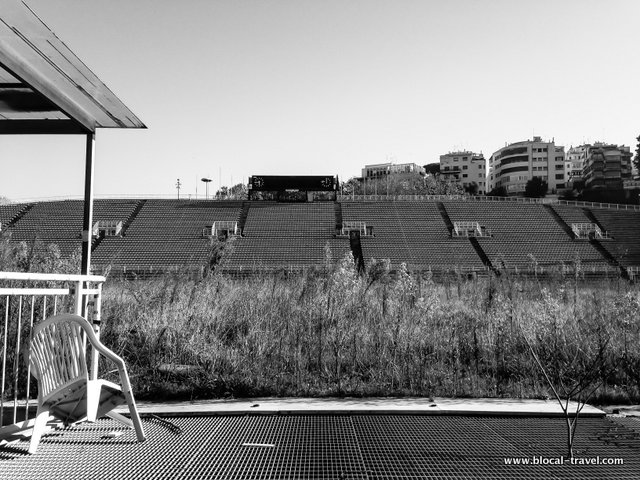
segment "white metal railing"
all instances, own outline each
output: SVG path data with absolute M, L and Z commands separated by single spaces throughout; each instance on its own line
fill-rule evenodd
M 454 236 L 463 236 L 467 237 L 474 236 L 480 236 L 482 233 L 480 225 L 478 222 L 454 222 L 454 228 L 453 232 L 452 232 Z
M 453 223 L 452 237 L 490 237 L 492 233 L 478 222 L 468 221 L 457 221 Z
M 239 201 L 246 200 L 246 198 L 229 198 L 230 195 L 224 197 L 220 195 L 210 195 L 207 197 L 202 193 L 198 194 L 190 193 L 180 193 L 179 199 L 175 193 L 173 194 L 98 194 L 94 195 L 94 200 L 148 200 L 152 199 L 165 200 L 198 201 L 209 201 L 213 200 L 222 201 Z M 38 197 L 30 197 L 12 198 L 8 203 L 13 204 L 36 203 L 64 201 L 71 200 L 84 200 L 84 195 L 64 195 L 62 196 Z
M 367 228 L 366 222 L 360 221 L 344 221 L 339 235 L 348 236 L 352 230 L 358 231 L 363 236 L 369 235 L 372 227 Z
M 123 226 L 123 222 L 116 220 L 101 220 L 95 222 L 93 226 L 92 233 L 93 237 L 99 236 L 101 232 L 106 236 L 117 236 L 121 233 Z
M 572 223 L 571 226 L 573 232 L 577 238 L 582 239 L 588 239 L 592 235 L 598 239 L 605 239 L 609 238 L 607 233 L 602 231 L 597 224 L 593 223 Z
M 508 197 L 487 196 L 449 195 L 385 195 L 381 194 L 377 195 L 353 195 L 344 194 L 336 196 L 338 201 L 428 201 L 434 200 L 438 201 L 457 200 L 475 202 L 500 202 L 515 203 L 564 205 L 597 208 L 603 208 L 613 210 L 625 210 L 640 211 L 640 205 L 628 204 L 618 204 L 594 202 L 582 201 L 562 200 L 548 197 L 538 198 L 516 197 L 512 196 Z
M 551 197 L 536 198 L 518 197 L 503 197 L 479 195 L 475 196 L 465 195 L 422 195 L 418 194 L 398 195 L 372 194 L 362 195 L 337 194 L 337 201 L 401 201 L 456 200 L 483 202 L 505 202 L 564 205 L 617 210 L 625 210 L 640 211 L 640 205 L 630 204 L 621 204 L 583 201 L 563 200 Z M 133 200 L 166 199 L 177 200 L 176 195 L 172 194 L 161 195 L 123 194 L 113 194 L 111 195 L 95 195 L 95 200 L 108 199 Z M 83 196 L 60 196 L 58 197 L 40 197 L 12 199 L 10 204 L 36 203 L 52 201 L 73 200 L 83 200 Z M 209 200 L 237 202 L 247 200 L 242 198 L 224 198 L 211 196 L 206 199 L 204 195 L 180 194 L 180 201 L 200 201 Z
M 237 235 L 237 231 L 238 229 L 237 225 L 237 221 L 214 221 L 212 227 L 212 234 L 218 235 L 226 233 L 230 235 Z
M 35 325 L 51 315 L 67 312 L 79 314 L 92 321 L 97 335 L 99 335 L 102 287 L 105 277 L 95 275 L 75 275 L 5 272 L 0 272 L 0 365 L 1 369 L 0 388 L 0 439 L 15 432 L 32 426 L 33 420 L 30 416 L 29 408 L 32 401 L 33 393 L 28 356 L 31 331 Z M 91 375 L 93 379 L 97 378 L 97 352 L 91 352 Z

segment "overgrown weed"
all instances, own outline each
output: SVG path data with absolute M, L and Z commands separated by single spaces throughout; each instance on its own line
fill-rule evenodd
M 228 278 L 216 273 L 198 281 L 175 276 L 143 281 L 110 280 L 105 286 L 103 303 L 104 341 L 126 358 L 139 397 L 204 397 L 273 395 L 277 396 L 394 395 L 544 398 L 549 394 L 544 380 L 534 364 L 518 327 L 531 333 L 537 347 L 544 348 L 551 360 L 561 357 L 563 348 L 553 331 L 586 318 L 612 337 L 612 361 L 619 366 L 596 393 L 594 400 L 640 401 L 640 296 L 637 286 L 627 283 L 586 281 L 569 277 L 548 280 L 509 275 L 468 280 L 458 274 L 443 282 L 410 273 L 403 267 L 392 273 L 387 262 L 371 262 L 363 275 L 358 273 L 350 256 L 333 265 L 296 276 L 267 275 L 243 279 Z

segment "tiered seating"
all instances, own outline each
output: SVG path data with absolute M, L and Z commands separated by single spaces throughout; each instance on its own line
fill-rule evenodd
M 206 265 L 211 249 L 211 240 L 203 235 L 203 230 L 217 221 L 240 221 L 244 205 L 249 206 L 242 237 L 236 237 L 225 260 L 228 271 L 307 267 L 325 264 L 327 244 L 334 262 L 351 250 L 349 238 L 335 236 L 336 219 L 334 202 L 299 203 L 161 200 L 96 200 L 94 204 L 94 221 L 130 221 L 123 237 L 106 237 L 94 243 L 92 263 L 96 271 L 109 266 L 116 270 L 159 271 L 176 268 L 190 269 Z M 577 256 L 586 269 L 604 267 L 611 257 L 588 241 L 571 239 L 555 215 L 542 205 L 510 202 L 481 202 L 448 200 L 443 202 L 451 222 L 478 222 L 492 232 L 493 238 L 477 237 L 478 242 L 493 264 L 499 266 L 503 260 L 507 267 L 530 268 L 535 262 L 539 267 L 571 263 Z M 425 201 L 374 202 L 345 202 L 341 204 L 343 222 L 364 222 L 373 229 L 373 236 L 361 235 L 361 243 L 364 259 L 390 259 L 394 267 L 404 262 L 412 269 L 484 268 L 482 262 L 467 238 L 451 238 L 436 202 Z M 83 211 L 83 201 L 39 202 L 25 209 L 26 205 L 0 205 L 0 220 L 5 224 L 19 213 L 24 213 L 9 229 L 12 241 L 32 241 L 37 237 L 44 246 L 55 242 L 65 257 L 80 248 Z M 600 241 L 600 245 L 624 266 L 640 266 L 640 212 L 553 205 L 553 209 L 565 223 L 591 223 L 595 218 L 614 239 Z
M 382 259 L 389 258 L 394 267 L 404 262 L 414 268 L 452 268 L 458 266 L 483 268 L 482 262 L 468 242 L 450 241 L 447 228 L 434 202 L 406 202 L 361 202 L 356 203 L 346 202 L 342 204 L 343 221 L 363 221 L 373 228 L 374 237 L 362 237 L 361 241 L 365 263 L 369 258 Z
M 606 261 L 594 247 L 587 242 L 571 240 L 568 236 L 542 205 L 504 202 L 462 202 L 448 201 L 443 202 L 452 221 L 477 221 L 491 231 L 493 238 L 477 238 L 480 244 L 494 266 L 500 266 L 502 260 L 507 267 L 529 267 L 536 263 L 541 266 L 571 263 L 577 256 L 585 267 L 598 267 L 606 265 Z
M 19 241 L 33 242 L 36 238 L 41 242 L 40 246 L 45 247 L 50 244 L 56 244 L 59 248 L 62 255 L 67 256 L 81 247 L 81 237 L 83 210 L 83 201 L 58 201 L 56 202 L 44 202 L 35 204 L 12 228 L 12 240 Z
M 583 208 L 569 205 L 553 205 L 552 207 L 556 212 L 570 228 L 572 224 L 579 223 L 593 223 L 585 213 Z
M 439 211 L 435 202 L 397 202 L 395 206 L 401 219 L 408 248 L 412 253 L 414 264 L 421 268 L 429 267 L 436 268 L 458 267 L 483 268 L 483 263 L 471 244 L 465 240 L 451 239 L 446 225 Z
M 15 216 L 27 206 L 27 204 L 0 204 L 0 224 L 3 229 L 7 226 L 8 222 L 12 220 Z
M 243 202 L 219 201 L 148 200 L 140 210 L 138 214 L 127 230 L 124 237 L 106 237 L 100 242 L 93 255 L 93 263 L 98 266 L 111 265 L 118 270 L 125 267 L 129 270 L 144 269 L 163 269 L 173 267 L 188 267 L 205 265 L 210 248 L 210 239 L 202 236 L 203 229 L 207 226 L 211 226 L 215 220 L 237 221 Z
M 603 209 L 590 209 L 593 214 L 609 235 L 614 238 L 602 241 L 601 244 L 609 253 L 613 255 L 620 264 L 624 266 L 640 266 L 640 212 L 636 211 L 630 211 Z
M 389 259 L 394 267 L 403 262 L 409 264 L 413 263 L 413 258 L 404 238 L 402 226 L 393 202 L 343 202 L 342 207 L 342 222 L 365 222 L 368 227 L 373 227 L 373 237 L 361 237 L 362 250 L 365 263 L 371 259 Z
M 81 236 L 84 206 L 84 201 L 68 200 L 70 201 L 43 202 L 35 204 L 12 228 L 12 240 L 17 241 L 24 241 L 31 242 L 37 238 L 43 246 L 54 244 L 58 245 L 63 256 L 67 256 L 81 247 Z M 126 220 L 135 207 L 136 201 L 132 200 L 95 200 L 94 205 L 93 221 L 104 220 Z
M 350 251 L 349 239 L 334 239 L 335 227 L 334 203 L 293 203 L 257 202 L 251 202 L 244 228 L 243 237 L 234 239 L 232 252 L 227 259 L 226 266 L 230 269 L 248 268 L 252 269 L 292 267 L 296 268 L 323 264 L 325 260 L 325 246 L 329 245 L 333 259 L 337 260 Z

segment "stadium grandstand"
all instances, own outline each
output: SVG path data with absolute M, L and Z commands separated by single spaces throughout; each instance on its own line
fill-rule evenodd
M 584 274 L 600 276 L 614 271 L 633 278 L 640 268 L 640 210 L 639 206 L 515 198 L 411 196 L 389 197 L 325 195 L 327 190 L 337 188 L 337 178 L 319 177 L 321 195 L 314 197 L 310 183 L 313 177 L 303 177 L 302 197 L 290 196 L 295 189 L 287 188 L 287 200 L 100 199 L 94 200 L 94 222 L 92 234 L 92 267 L 94 272 L 141 277 L 177 270 L 202 272 L 214 266 L 227 273 L 246 274 L 268 271 L 299 271 L 335 262 L 350 251 L 361 266 L 373 260 L 390 260 L 393 269 L 404 263 L 411 271 L 486 273 L 491 270 L 529 272 L 575 271 L 576 264 Z M 55 243 L 64 257 L 70 255 L 81 246 L 83 200 L 61 200 L 2 205 L 0 211 L 2 235 L 11 242 L 24 242 L 38 249 Z M 281 184 L 290 187 L 295 184 L 295 177 L 287 177 Z M 268 177 L 269 188 L 273 189 L 276 177 Z M 224 255 L 215 257 L 214 252 L 222 248 Z

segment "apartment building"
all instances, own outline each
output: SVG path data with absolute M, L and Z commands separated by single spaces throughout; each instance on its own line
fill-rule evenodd
M 565 169 L 567 186 L 574 184 L 583 180 L 582 176 L 585 163 L 589 146 L 590 145 L 582 145 L 575 147 L 570 147 L 566 154 L 565 165 Z
M 460 151 L 456 152 L 450 152 L 440 156 L 440 173 L 441 177 L 461 183 L 463 187 L 467 188 L 471 186 L 475 183 L 478 189 L 477 194 L 486 194 L 487 190 L 487 163 L 482 153 L 479 154 L 468 151 Z
M 383 178 L 389 175 L 416 175 L 414 174 L 424 175 L 425 173 L 424 167 L 413 163 L 396 164 L 392 163 L 382 163 L 380 164 L 376 164 L 366 165 L 362 170 L 362 178 L 368 180 L 373 180 Z
M 586 188 L 595 189 L 619 189 L 623 187 L 624 180 L 632 180 L 632 153 L 629 146 L 600 143 L 596 143 L 592 145 L 585 145 L 586 152 L 583 170 L 584 183 Z
M 554 141 L 545 141 L 536 136 L 529 140 L 509 144 L 493 153 L 489 160 L 489 190 L 499 187 L 504 187 L 509 195 L 523 195 L 527 182 L 535 177 L 540 178 L 548 184 L 548 193 L 555 193 L 560 189 L 565 188 L 566 181 L 565 164 L 565 152 L 563 146 L 556 146 Z

